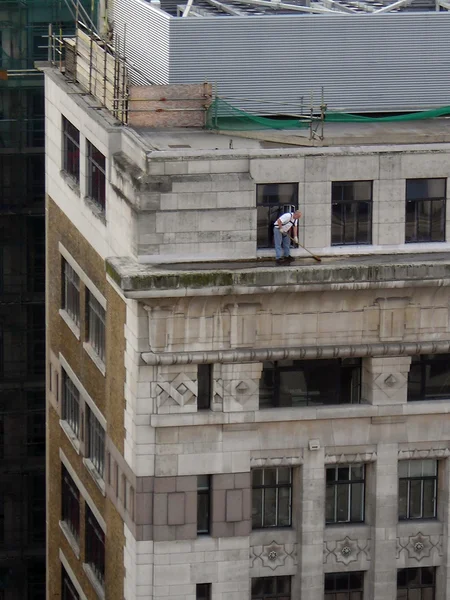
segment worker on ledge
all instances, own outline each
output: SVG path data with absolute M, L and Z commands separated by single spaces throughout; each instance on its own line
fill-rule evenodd
M 274 239 L 277 265 L 288 265 L 293 259 L 290 255 L 290 246 L 291 240 L 298 245 L 298 219 L 301 219 L 302 213 L 297 209 L 294 213 L 285 213 L 276 220 L 274 224 Z M 293 236 L 291 237 L 291 229 L 293 229 Z

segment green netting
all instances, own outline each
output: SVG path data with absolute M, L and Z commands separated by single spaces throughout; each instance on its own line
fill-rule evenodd
M 216 98 L 208 109 L 206 126 L 210 129 L 223 130 L 239 130 L 243 131 L 269 129 L 279 130 L 286 129 L 305 129 L 309 127 L 311 121 L 306 117 L 297 119 L 260 117 L 236 108 L 221 98 Z M 415 112 L 399 115 L 393 115 L 381 117 L 371 117 L 331 111 L 325 114 L 325 122 L 337 122 L 341 123 L 362 122 L 367 123 L 412 121 L 430 119 L 450 115 L 450 106 L 446 106 L 435 109 Z

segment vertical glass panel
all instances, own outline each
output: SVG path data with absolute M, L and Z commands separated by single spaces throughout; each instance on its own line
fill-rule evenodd
M 254 486 L 258 486 L 262 485 L 263 477 L 262 479 L 263 474 L 263 470 L 261 469 L 253 469 L 252 472 L 252 485 Z
M 364 479 L 364 465 L 356 465 L 351 467 L 351 479 L 354 480 L 360 480 Z
M 277 482 L 276 475 L 277 469 L 275 468 L 268 468 L 264 470 L 263 474 L 264 478 L 264 485 L 267 486 L 271 485 L 275 486 Z
M 351 489 L 351 513 L 350 520 L 354 522 L 362 521 L 364 514 L 363 508 L 364 496 L 364 486 L 361 482 L 356 484 L 352 484 Z
M 421 504 L 422 498 L 422 480 L 411 480 L 410 483 L 409 517 L 410 518 L 422 518 L 422 508 Z
M 362 572 L 353 572 L 349 573 L 349 588 L 353 590 L 357 590 L 362 588 L 363 586 L 363 578 L 364 576 Z
M 421 600 L 434 600 L 434 587 L 429 587 L 431 588 L 422 588 L 422 595 Z
M 408 600 L 421 600 L 421 589 L 419 588 L 410 588 L 408 591 Z
M 447 356 L 444 357 L 428 357 L 426 363 L 427 361 L 425 373 L 426 377 L 425 382 L 425 394 L 426 398 L 448 398 L 450 395 L 450 361 L 446 360 Z
M 346 466 L 344 467 L 339 467 L 338 470 L 338 480 L 341 481 L 348 481 L 350 478 L 350 467 Z
M 398 474 L 400 478 L 409 476 L 409 467 L 410 461 L 407 461 L 403 460 L 398 463 Z
M 261 596 L 263 592 L 263 578 L 253 578 L 251 581 L 252 598 L 256 596 Z
M 418 477 L 422 476 L 423 461 L 419 460 L 413 460 L 411 461 L 410 462 L 410 477 Z
M 397 572 L 397 587 L 405 587 L 407 584 L 407 578 L 406 569 L 399 569 Z
M 290 498 L 291 492 L 290 487 L 282 487 L 278 489 L 278 526 L 289 526 L 291 523 L 291 507 L 290 509 L 291 502 Z
M 337 522 L 344 522 L 349 520 L 349 485 L 342 484 L 337 486 Z
M 266 488 L 264 491 L 264 527 L 272 527 L 277 525 L 276 518 L 276 488 Z
M 434 242 L 445 241 L 445 200 L 444 199 L 440 200 L 435 200 L 431 202 L 431 232 L 430 241 Z
M 326 592 L 334 591 L 335 589 L 335 581 L 334 574 L 330 573 L 326 573 L 328 574 L 325 574 L 325 582 L 324 587 Z
M 274 388 L 274 364 L 271 362 L 265 362 L 263 365 L 263 369 L 259 384 L 259 408 L 266 408 L 275 405 Z
M 407 506 L 408 492 L 408 480 L 400 480 L 399 483 L 398 509 L 399 515 L 399 519 L 404 519 L 408 518 Z
M 335 578 L 335 587 L 336 591 L 346 591 L 348 590 L 349 582 L 349 574 L 347 573 L 336 573 L 334 574 Z
M 402 588 L 402 589 L 397 588 L 397 600 L 408 600 L 408 591 L 406 588 Z
M 330 523 L 335 521 L 335 493 L 336 485 L 326 485 L 326 521 Z
M 431 480 L 424 480 L 423 485 L 423 518 L 435 518 L 435 480 L 433 479 Z
M 326 482 L 329 483 L 334 482 L 336 479 L 336 471 L 335 467 L 330 467 L 326 468 Z
M 262 521 L 262 505 L 263 491 L 260 489 L 254 490 L 252 492 L 252 528 L 261 528 L 263 524 Z
M 417 242 L 417 233 L 416 210 L 416 201 L 408 201 L 407 199 L 405 209 L 405 243 Z
M 277 582 L 276 580 L 277 585 L 276 586 L 278 595 L 279 594 L 288 594 L 290 591 L 290 577 L 286 576 L 282 576 L 284 577 L 276 577 Z
M 420 584 L 420 568 L 408 568 L 410 569 L 406 569 L 407 585 L 409 586 L 413 585 L 415 586 Z
M 420 362 L 415 362 L 413 359 L 408 376 L 408 386 L 407 391 L 408 397 L 408 401 L 416 401 L 421 400 L 421 390 L 422 370 L 422 366 Z
M 434 585 L 435 581 L 435 567 L 422 567 L 421 572 L 421 581 L 422 585 Z
M 291 479 L 291 469 L 287 467 L 281 467 L 277 469 L 278 481 L 279 484 L 284 483 L 290 483 Z
M 436 475 L 437 471 L 437 461 L 435 460 L 423 460 L 422 463 L 422 474 L 425 476 L 432 476 Z
M 331 245 L 342 245 L 344 242 L 344 218 L 343 205 L 339 204 L 332 204 L 332 214 L 331 237 Z

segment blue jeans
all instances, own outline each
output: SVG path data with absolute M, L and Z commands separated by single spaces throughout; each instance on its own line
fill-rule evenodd
M 290 257 L 290 239 L 288 234 L 283 235 L 281 231 L 276 227 L 274 227 L 274 238 L 276 257 L 277 260 L 283 258 L 283 251 L 285 257 Z

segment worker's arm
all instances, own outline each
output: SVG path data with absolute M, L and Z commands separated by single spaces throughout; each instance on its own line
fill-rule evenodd
M 294 243 L 298 245 L 298 226 L 297 224 L 293 226 L 293 234 L 294 232 L 293 239 Z
M 284 224 L 281 219 L 280 217 L 276 222 L 277 226 L 281 228 Z

